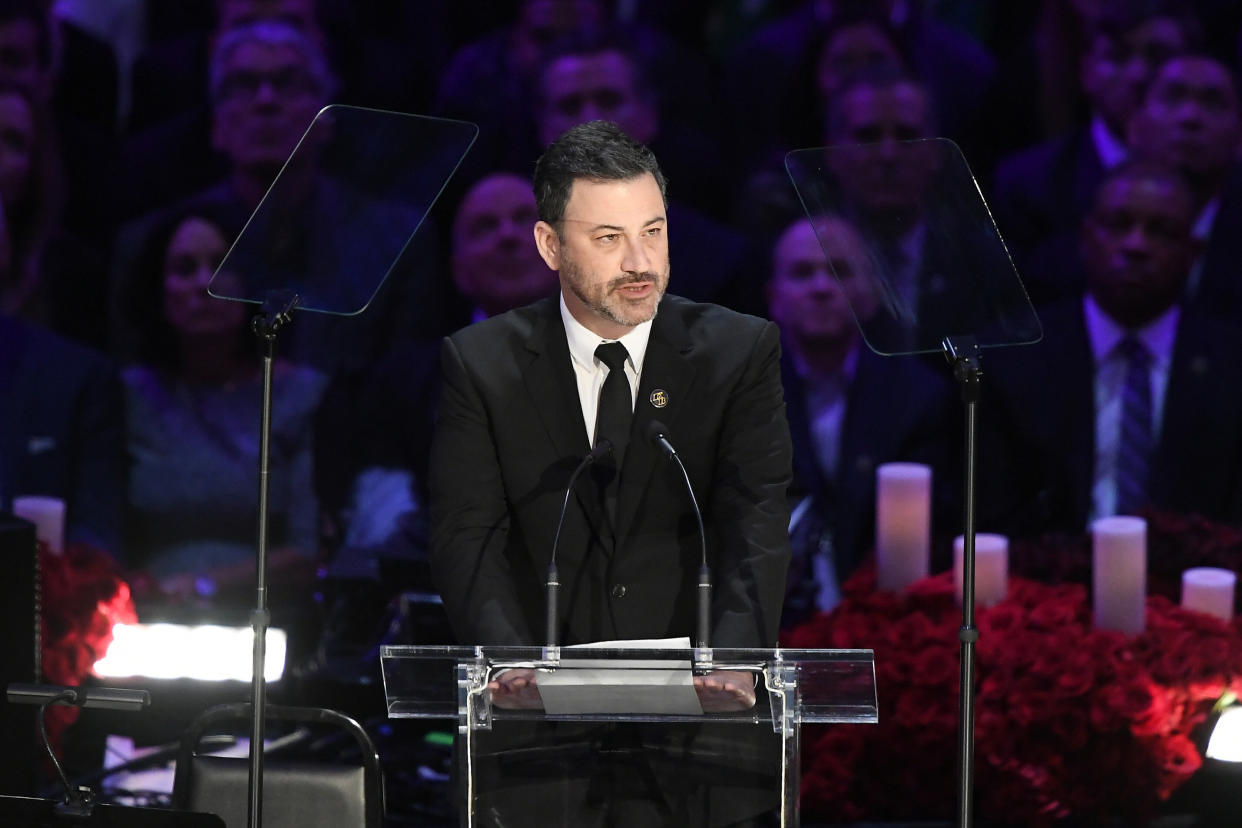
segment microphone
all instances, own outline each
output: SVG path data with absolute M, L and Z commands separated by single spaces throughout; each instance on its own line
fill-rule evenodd
M 558 616 L 558 592 L 560 584 L 556 564 L 556 556 L 569 498 L 577 479 L 586 468 L 612 451 L 613 445 L 607 438 L 600 438 L 590 452 L 581 460 L 569 478 L 557 523 L 552 546 L 546 584 L 547 599 L 546 604 L 546 642 L 548 648 L 555 648 L 557 644 Z
M 647 439 L 671 461 L 675 462 L 681 471 L 697 522 L 701 546 L 701 565 L 699 573 L 696 640 L 698 649 L 705 649 L 709 648 L 710 617 L 712 594 L 712 584 L 707 555 L 705 532 L 701 512 L 688 473 L 677 452 L 667 437 L 668 429 L 663 423 L 652 419 L 647 425 L 645 431 Z

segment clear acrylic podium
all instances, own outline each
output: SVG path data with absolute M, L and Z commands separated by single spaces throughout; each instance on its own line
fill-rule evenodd
M 384 646 L 381 655 L 389 717 L 456 720 L 461 826 L 509 823 L 483 818 L 497 809 L 492 792 L 519 787 L 544 819 L 553 803 L 572 784 L 569 778 L 598 764 L 603 754 L 633 766 L 636 783 L 684 789 L 704 785 L 703 801 L 713 803 L 717 813 L 749 807 L 780 814 L 780 826 L 798 826 L 800 727 L 807 723 L 877 723 L 878 715 L 872 650 L 715 649 L 577 648 L 433 646 Z M 712 670 L 744 671 L 754 676 L 756 701 L 751 709 L 724 713 L 702 713 L 689 683 L 691 675 Z M 515 668 L 536 669 L 545 710 L 510 710 L 492 706 L 486 685 L 497 672 Z M 711 824 L 716 818 L 697 819 L 693 810 L 685 825 Z M 599 795 L 594 781 L 581 781 L 587 796 Z M 608 778 L 615 787 L 617 773 L 610 769 Z

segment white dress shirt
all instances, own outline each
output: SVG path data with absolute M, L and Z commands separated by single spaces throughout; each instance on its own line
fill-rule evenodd
M 1122 420 L 1122 401 L 1127 362 L 1119 347 L 1123 338 L 1133 333 L 1145 347 L 1150 357 L 1153 445 L 1159 441 L 1165 398 L 1180 312 L 1176 305 L 1141 329 L 1130 331 L 1110 319 L 1089 294 L 1084 299 L 1084 310 L 1087 332 L 1094 363 L 1095 452 L 1090 520 L 1115 514 L 1117 495 L 1116 470 Z
M 618 340 L 607 340 L 592 332 L 575 319 L 569 310 L 562 295 L 560 299 L 560 310 L 566 333 L 572 364 L 574 369 L 588 442 L 593 446 L 599 399 L 603 384 L 609 372 L 608 367 L 595 356 L 595 350 L 602 342 L 619 341 L 624 345 L 629 355 L 625 368 L 630 387 L 632 407 L 636 401 L 641 373 L 652 324 L 650 320 L 634 327 Z

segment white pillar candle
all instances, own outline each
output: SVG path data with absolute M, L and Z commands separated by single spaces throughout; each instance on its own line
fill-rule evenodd
M 1008 541 L 1002 534 L 975 533 L 975 601 L 980 606 L 992 606 L 1004 600 L 1007 595 Z M 954 540 L 954 572 L 955 594 L 959 605 L 963 602 L 964 588 L 964 537 L 959 535 Z
M 37 538 L 47 544 L 53 554 L 62 554 L 64 546 L 65 502 L 58 498 L 43 496 L 20 496 L 13 499 L 13 514 L 35 524 Z
M 1145 628 L 1146 584 L 1146 522 L 1141 518 L 1126 516 L 1100 518 L 1092 524 L 1093 552 L 1093 601 L 1096 627 L 1136 635 Z
M 1182 577 L 1182 607 L 1214 616 L 1226 621 L 1233 618 L 1236 573 L 1227 569 L 1208 567 L 1199 567 L 1185 570 Z
M 932 472 L 930 466 L 913 463 L 888 463 L 877 467 L 876 553 L 877 583 L 878 589 L 898 591 L 929 574 Z

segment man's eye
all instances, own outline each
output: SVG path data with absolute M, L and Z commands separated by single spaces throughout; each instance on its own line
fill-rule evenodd
M 597 237 L 597 241 L 604 243 L 611 243 L 615 241 L 619 236 L 619 234 L 613 233 L 609 233 Z
M 657 227 L 653 227 L 646 230 L 646 234 L 650 237 L 657 237 L 661 234 L 662 228 Z

